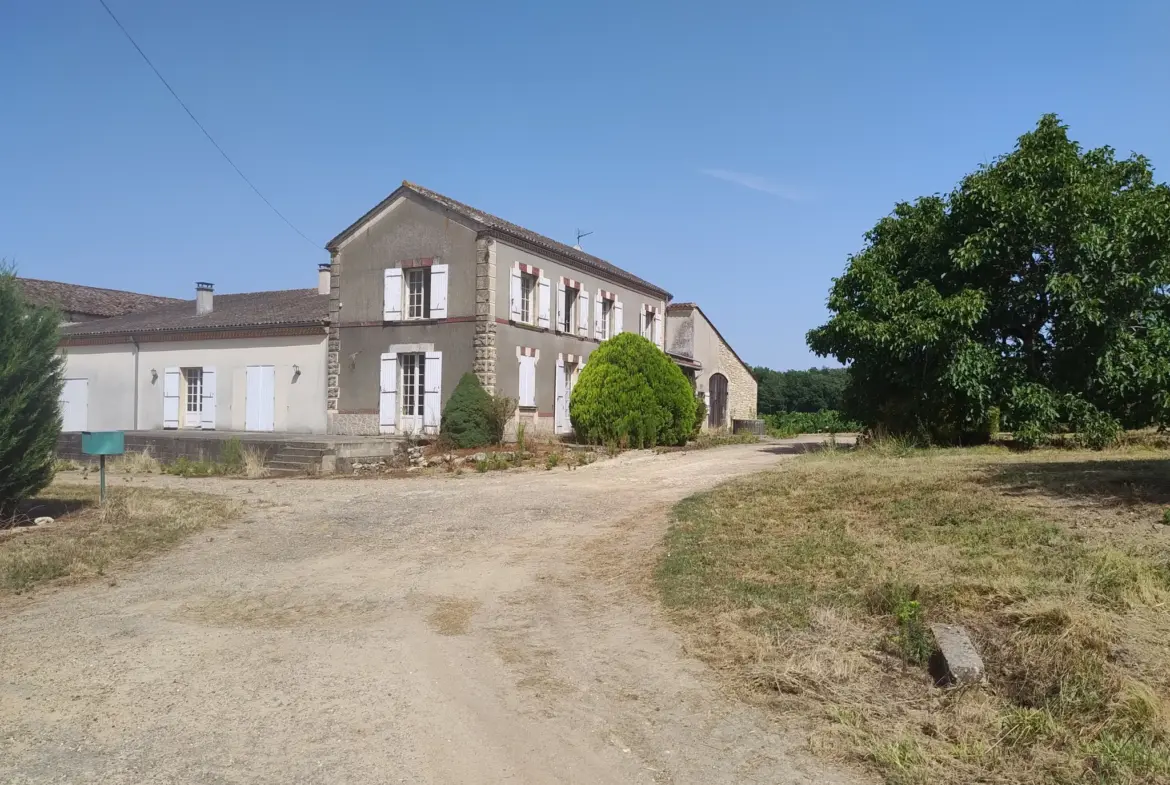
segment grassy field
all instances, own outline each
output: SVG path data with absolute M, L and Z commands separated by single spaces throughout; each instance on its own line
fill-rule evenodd
M 112 489 L 107 506 L 99 508 L 97 486 L 55 482 L 38 498 L 25 505 L 27 517 L 48 516 L 56 518 L 54 523 L 30 530 L 16 528 L 0 529 L 0 596 L 22 592 L 47 581 L 77 579 L 101 575 L 118 566 L 173 546 L 194 532 L 224 522 L 239 512 L 239 503 L 209 495 L 142 489 Z
M 1170 783 L 1170 527 L 1161 523 L 1170 498 L 1170 456 L 1152 451 L 1010 453 L 1000 447 L 966 450 L 833 452 L 797 458 L 780 470 L 727 485 L 679 503 L 657 574 L 662 600 L 685 628 L 689 649 L 727 677 L 746 699 L 801 716 L 814 725 L 810 743 L 825 755 L 847 757 L 879 771 L 888 783 Z M 959 623 L 970 629 L 988 667 L 986 687 L 943 689 L 935 686 L 925 664 L 934 646 L 927 625 L 935 620 Z

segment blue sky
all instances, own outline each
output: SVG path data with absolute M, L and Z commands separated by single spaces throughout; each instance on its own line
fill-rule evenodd
M 314 243 L 308 243 L 279 221 L 228 167 L 143 63 L 95 0 L 0 0 L 0 97 L 0 252 L 28 276 L 189 297 L 195 280 L 213 280 L 219 292 L 311 286 L 326 242 L 407 178 L 568 243 L 577 227 L 593 231 L 584 248 L 669 289 L 678 300 L 697 300 L 747 362 L 786 369 L 820 363 L 804 345 L 804 332 L 824 321 L 827 289 L 871 226 L 899 200 L 949 189 L 965 172 L 1003 152 L 1045 112 L 1059 112 L 1082 144 L 1143 152 L 1164 168 L 1170 157 L 1170 4 L 1157 0 L 1121 0 L 1099 9 L 1056 1 L 739 3 L 682 2 L 508 3 L 267 2 L 106 0 L 199 118 L 256 184 Z

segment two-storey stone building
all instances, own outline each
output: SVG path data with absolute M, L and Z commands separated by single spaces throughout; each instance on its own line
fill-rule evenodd
M 637 331 L 665 349 L 666 308 L 669 292 L 599 258 L 413 184 L 405 183 L 326 245 L 331 255 L 330 333 L 328 343 L 327 407 L 330 432 L 342 434 L 437 433 L 442 407 L 463 373 L 474 372 L 489 391 L 515 398 L 519 405 L 517 421 L 525 423 L 529 433 L 569 433 L 568 396 L 591 351 L 603 340 L 621 331 Z

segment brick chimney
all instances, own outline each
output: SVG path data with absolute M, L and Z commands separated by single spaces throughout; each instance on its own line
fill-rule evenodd
M 331 263 L 320 263 L 318 266 L 318 293 L 324 295 L 330 294 L 331 288 Z
M 196 315 L 199 316 L 211 313 L 213 309 L 213 284 L 208 282 L 196 282 Z

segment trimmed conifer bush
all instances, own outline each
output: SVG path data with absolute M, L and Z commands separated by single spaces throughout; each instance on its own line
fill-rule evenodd
M 440 428 L 440 435 L 457 448 L 469 448 L 485 446 L 493 443 L 494 439 L 490 419 L 491 398 L 483 387 L 475 374 L 468 372 L 463 375 L 448 401 L 442 413 Z
M 618 443 L 634 448 L 685 444 L 695 422 L 695 396 L 690 384 L 677 366 L 653 342 L 633 333 L 623 333 L 604 342 L 591 354 L 573 390 L 570 401 L 570 419 L 579 440 L 595 444 Z
M 0 263 L 0 515 L 14 503 L 33 496 L 52 480 L 57 437 L 61 427 L 59 399 L 63 385 L 63 359 L 58 353 L 60 314 L 52 310 L 35 306 L 25 300 L 11 268 Z

